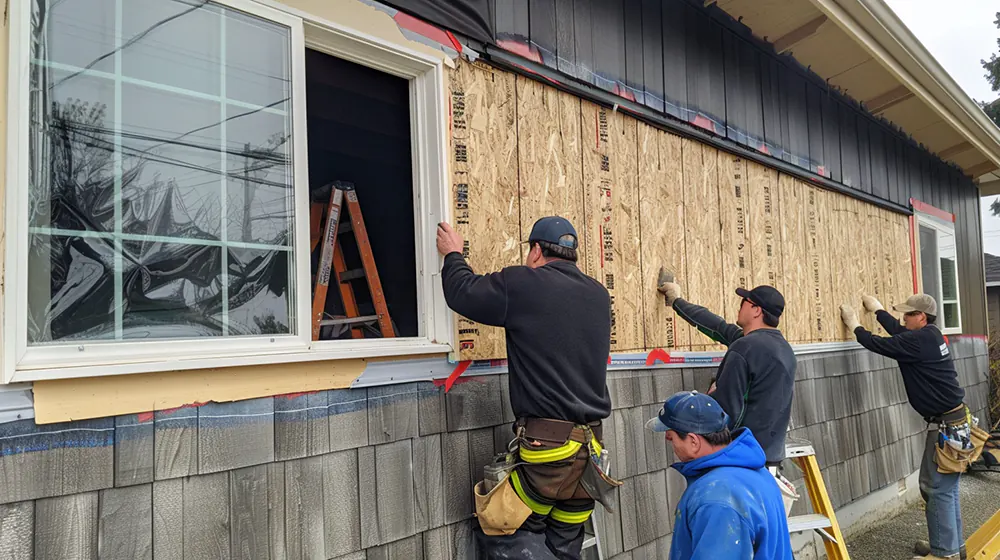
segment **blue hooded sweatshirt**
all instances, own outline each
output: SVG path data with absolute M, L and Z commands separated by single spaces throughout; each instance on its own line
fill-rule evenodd
M 791 545 L 782 497 L 773 475 L 765 467 L 765 453 L 748 428 L 736 430 L 731 444 L 715 453 L 687 462 L 679 462 L 671 465 L 687 478 L 688 486 L 678 505 L 670 553 L 670 560 L 792 560 Z

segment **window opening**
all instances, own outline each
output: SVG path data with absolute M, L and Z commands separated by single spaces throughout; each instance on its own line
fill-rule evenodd
M 414 234 L 414 207 L 409 84 L 407 80 L 313 50 L 306 50 L 306 69 L 310 194 L 310 229 L 314 235 L 323 229 L 333 182 L 345 182 L 354 185 L 396 337 L 418 336 L 416 254 Z M 346 270 L 359 271 L 363 266 L 354 233 L 345 227 L 349 214 L 345 206 L 340 213 L 341 228 L 338 238 Z M 364 275 L 353 274 L 349 282 L 361 317 L 377 314 Z M 329 318 L 348 315 L 341 291 L 332 277 L 326 301 L 325 313 Z M 320 331 L 319 340 L 347 339 L 356 336 L 349 325 L 326 325 Z M 322 246 L 312 250 L 311 268 L 314 288 Z M 361 332 L 366 339 L 382 337 L 377 324 L 368 324 Z

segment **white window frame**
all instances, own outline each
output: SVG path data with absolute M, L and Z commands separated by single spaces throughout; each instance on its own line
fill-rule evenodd
M 78 342 L 27 347 L 28 159 L 31 0 L 10 0 L 5 213 L 5 288 L 3 298 L 2 383 L 162 371 L 356 358 L 447 353 L 453 351 L 453 315 L 444 302 L 440 278 L 440 261 L 434 240 L 437 223 L 449 219 L 450 184 L 448 175 L 446 81 L 443 57 L 432 56 L 269 0 L 212 0 L 217 3 L 291 28 L 294 192 L 296 221 L 294 227 L 295 284 L 291 286 L 297 334 L 244 337 L 115 342 Z M 306 47 L 404 78 L 409 82 L 417 271 L 418 336 L 408 338 L 311 341 L 311 309 L 305 68 Z
M 935 261 L 934 266 L 938 279 L 938 283 L 941 291 L 936 294 L 930 294 L 938 304 L 938 314 L 937 324 L 944 335 L 962 334 L 962 318 L 960 286 L 957 263 L 957 238 L 953 215 L 950 220 L 914 208 L 914 213 L 916 230 L 914 234 L 916 249 L 914 257 L 916 259 L 919 285 L 922 292 L 924 291 L 923 272 L 921 257 L 922 252 L 920 244 L 920 228 L 925 227 L 933 230 L 937 233 L 939 241 L 941 234 L 951 234 L 956 241 L 956 263 L 955 280 L 956 300 L 949 303 L 957 303 L 958 313 L 958 327 L 945 328 L 944 320 L 943 281 L 939 253 Z M 943 215 L 948 213 L 942 211 L 938 211 Z M 938 252 L 940 252 L 940 240 L 938 246 Z

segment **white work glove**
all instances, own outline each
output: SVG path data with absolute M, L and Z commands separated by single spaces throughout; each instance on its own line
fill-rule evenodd
M 663 282 L 657 287 L 658 291 L 664 295 L 668 306 L 672 306 L 675 300 L 681 297 L 681 289 L 679 284 L 672 282 Z
M 862 299 L 865 310 L 871 313 L 884 309 L 883 305 L 874 297 L 869 295 L 864 295 Z
M 841 318 L 849 330 L 853 333 L 855 329 L 861 325 L 856 312 L 852 307 L 846 304 L 840 306 L 841 314 Z

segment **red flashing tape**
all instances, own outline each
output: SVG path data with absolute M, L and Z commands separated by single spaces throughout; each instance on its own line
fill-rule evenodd
M 463 51 L 461 43 L 457 39 L 450 30 L 445 30 L 446 35 L 450 39 L 453 46 L 457 52 L 461 54 Z
M 953 222 L 955 221 L 955 216 L 951 213 L 945 211 L 924 202 L 911 198 L 910 201 L 913 210 L 933 216 L 946 221 Z
M 444 385 L 445 387 L 445 392 L 449 391 L 459 377 L 468 369 L 472 362 L 467 360 L 459 363 L 457 366 L 445 381 Z
M 651 366 L 655 364 L 658 359 L 662 363 L 666 364 L 670 363 L 670 355 L 665 350 L 657 348 L 651 351 L 647 354 L 646 361 L 646 366 Z

